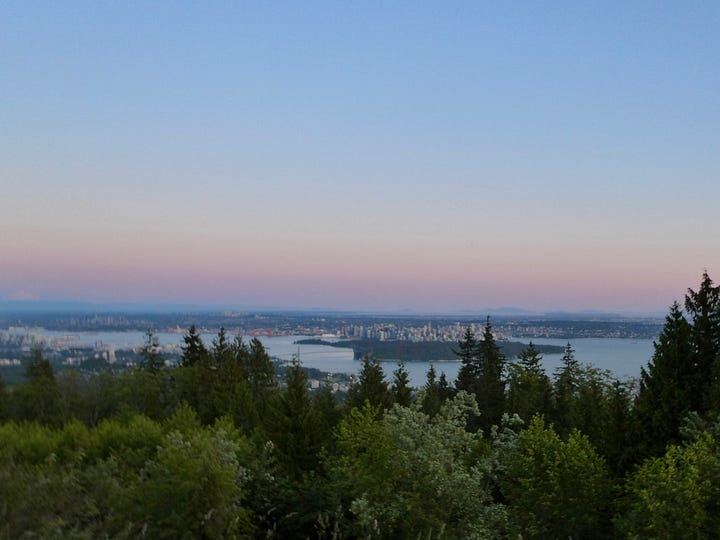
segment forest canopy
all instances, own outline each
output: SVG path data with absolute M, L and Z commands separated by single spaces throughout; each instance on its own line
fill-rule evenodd
M 300 362 L 293 360 L 280 378 L 260 340 L 230 339 L 223 329 L 211 343 L 205 343 L 194 326 L 185 334 L 181 365 L 168 366 L 150 334 L 136 369 L 88 375 L 72 372 L 56 373 L 40 348 L 25 358 L 25 380 L 10 387 L 0 381 L 0 538 L 509 538 L 708 538 L 720 531 L 720 290 L 705 272 L 697 289 L 689 289 L 683 303 L 672 304 L 652 355 L 637 381 L 616 379 L 611 373 L 583 363 L 568 343 L 559 369 L 546 374 L 540 348 L 530 343 L 515 358 L 496 341 L 489 317 L 480 336 L 468 329 L 452 350 L 462 365 L 455 382 L 432 366 L 422 389 L 411 389 L 404 365 L 387 374 L 378 359 L 365 354 L 361 370 L 346 396 L 337 396 L 327 384 L 312 392 Z

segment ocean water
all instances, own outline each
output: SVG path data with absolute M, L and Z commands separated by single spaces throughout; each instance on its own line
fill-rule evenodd
M 653 340 L 644 339 L 596 338 L 583 338 L 570 341 L 577 360 L 582 363 L 609 370 L 620 379 L 639 376 L 641 366 L 646 365 L 653 355 Z M 295 336 L 259 337 L 271 356 L 288 361 L 297 356 L 303 365 L 333 373 L 355 373 L 361 368 L 361 361 L 353 359 L 353 350 L 320 345 L 297 345 L 295 341 L 313 336 Z M 141 346 L 145 340 L 144 332 L 81 332 L 73 333 L 24 328 L 11 330 L 12 333 L 30 334 L 41 337 L 60 339 L 65 343 L 80 346 L 102 345 L 123 348 Z M 412 386 L 423 386 L 431 362 L 407 362 L 406 366 Z M 437 373 L 445 372 L 448 381 L 453 383 L 461 366 L 458 362 L 434 362 Z M 161 332 L 157 334 L 160 345 L 181 345 L 183 335 L 176 333 Z M 546 372 L 550 375 L 560 366 L 562 354 L 544 355 L 543 362 Z M 565 345 L 567 340 L 537 338 L 532 341 L 537 344 Z M 389 381 L 398 363 L 390 361 L 381 363 Z M 209 346 L 216 335 L 203 334 L 203 341 Z M 512 341 L 528 342 L 524 339 L 511 338 Z M 246 342 L 252 338 L 245 336 Z

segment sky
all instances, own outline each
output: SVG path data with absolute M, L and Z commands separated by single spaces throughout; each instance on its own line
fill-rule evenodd
M 36 2 L 25 0 L 0 2 L 0 300 L 65 300 L 95 302 L 211 304 L 277 308 L 449 312 L 515 306 L 537 311 L 574 310 L 661 312 L 698 284 L 703 271 L 720 278 L 720 2 L 457 2 L 120 2 L 102 1 Z

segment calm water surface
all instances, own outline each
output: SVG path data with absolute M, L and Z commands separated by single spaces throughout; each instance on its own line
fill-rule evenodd
M 570 341 L 579 362 L 610 370 L 619 378 L 638 377 L 641 367 L 651 359 L 653 351 L 653 341 L 647 339 L 583 338 Z M 296 341 L 310 336 L 274 336 L 259 338 L 271 356 L 290 361 L 296 354 L 305 366 L 333 373 L 356 373 L 362 362 L 353 360 L 353 350 L 319 345 L 296 345 Z M 50 338 L 62 338 L 66 343 L 79 346 L 92 346 L 98 344 L 111 345 L 117 348 L 135 347 L 144 344 L 145 336 L 144 332 L 82 332 L 72 333 L 35 329 L 14 329 L 13 333 L 36 334 Z M 431 362 L 412 362 L 406 364 L 413 386 L 423 386 Z M 434 362 L 436 372 L 445 372 L 450 383 L 456 378 L 460 365 L 456 362 Z M 161 332 L 157 334 L 161 345 L 182 345 L 182 334 Z M 550 376 L 561 363 L 562 354 L 544 355 L 543 362 L 546 371 Z M 567 340 L 536 338 L 533 343 L 565 346 Z M 388 379 L 397 367 L 397 362 L 382 362 Z M 209 346 L 216 336 L 212 334 L 203 334 L 203 341 Z M 514 341 L 528 342 L 524 339 L 510 338 Z M 248 342 L 251 337 L 243 337 Z

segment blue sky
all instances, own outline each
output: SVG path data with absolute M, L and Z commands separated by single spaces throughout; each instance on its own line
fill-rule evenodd
M 88 2 L 7 2 L 0 7 L 0 181 L 5 194 L 0 201 L 0 298 L 18 298 L 229 303 L 294 307 L 445 310 L 517 305 L 534 309 L 602 309 L 636 311 L 662 309 L 698 281 L 701 271 L 720 269 L 718 198 L 720 194 L 720 4 L 705 2 L 360 3 Z

